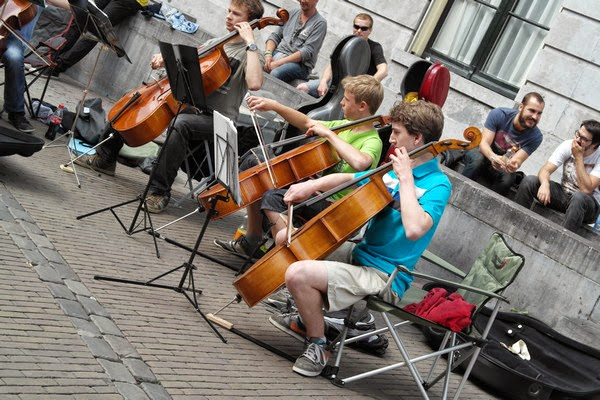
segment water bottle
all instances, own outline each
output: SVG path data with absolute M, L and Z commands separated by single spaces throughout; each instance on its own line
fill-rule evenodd
M 516 146 L 512 146 L 512 147 L 508 149 L 502 157 L 503 160 L 505 164 L 508 164 L 513 155 L 518 151 L 516 150 L 518 150 Z
M 55 140 L 56 135 L 59 131 L 62 121 L 64 112 L 64 105 L 60 104 L 56 110 L 50 115 L 49 120 L 49 125 L 48 129 L 45 134 L 45 137 L 50 140 Z

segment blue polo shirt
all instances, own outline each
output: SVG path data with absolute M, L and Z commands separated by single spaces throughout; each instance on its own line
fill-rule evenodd
M 363 241 L 354 248 L 353 255 L 353 263 L 357 265 L 371 266 L 389 275 L 394 271 L 397 265 L 403 265 L 412 270 L 423 252 L 429 244 L 435 232 L 451 193 L 451 185 L 447 177 L 440 169 L 437 159 L 433 159 L 414 168 L 413 173 L 417 197 L 420 205 L 432 218 L 433 224 L 429 231 L 420 238 L 414 241 L 407 239 L 400 209 L 399 182 L 393 170 L 384 175 L 384 181 L 393 199 L 392 203 L 381 211 L 370 221 Z M 399 272 L 391 287 L 401 297 L 413 280 L 412 276 Z M 359 172 L 354 177 L 359 177 L 366 172 Z M 358 184 L 366 184 L 366 180 Z

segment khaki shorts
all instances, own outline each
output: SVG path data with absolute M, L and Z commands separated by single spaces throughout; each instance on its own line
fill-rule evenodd
M 346 243 L 324 261 L 328 275 L 328 286 L 327 295 L 324 299 L 325 303 L 325 307 L 327 311 L 336 311 L 344 309 L 356 303 L 369 295 L 376 295 L 384 289 L 389 276 L 383 272 L 371 267 L 353 265 L 350 263 L 351 253 L 353 246 Z M 381 297 L 386 301 L 395 304 L 399 303 L 400 299 L 396 293 L 389 288 Z

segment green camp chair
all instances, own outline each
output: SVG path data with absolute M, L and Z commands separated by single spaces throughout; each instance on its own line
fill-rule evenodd
M 349 317 L 345 322 L 346 326 L 338 338 L 334 341 L 332 346 L 337 352 L 334 364 L 328 367 L 328 374 L 334 384 L 341 386 L 354 381 L 404 366 L 408 368 L 416 383 L 424 399 L 428 399 L 427 390 L 440 380 L 444 381 L 442 398 L 446 399 L 448 395 L 450 373 L 471 356 L 462 379 L 453 398 L 458 398 L 482 347 L 486 344 L 486 338 L 502 301 L 509 303 L 501 294 L 507 286 L 511 284 L 524 264 L 524 257 L 514 252 L 499 233 L 494 233 L 489 242 L 473 264 L 468 274 L 428 252 L 424 253 L 423 257 L 434 264 L 460 277 L 462 281 L 458 283 L 411 271 L 400 265 L 388 280 L 388 288 L 398 272 L 411 274 L 416 277 L 429 280 L 447 288 L 456 288 L 458 293 L 468 302 L 476 306 L 471 316 L 472 321 L 489 300 L 496 299 L 489 321 L 482 333 L 472 330 L 472 324 L 460 332 L 454 332 L 444 326 L 420 317 L 401 308 L 408 304 L 417 303 L 423 299 L 427 292 L 415 287 L 408 288 L 400 305 L 396 306 L 385 302 L 379 296 L 367 296 L 365 313 L 369 310 L 380 313 L 387 327 L 365 335 L 389 331 L 402 356 L 403 361 L 346 378 L 339 378 L 339 371 L 345 345 L 352 341 L 360 340 L 364 335 L 346 339 L 346 334 L 353 322 Z M 412 324 L 445 333 L 439 351 L 411 358 L 410 351 L 396 329 L 407 324 Z M 426 379 L 422 378 L 416 366 L 418 362 L 432 358 L 433 362 Z M 434 370 L 441 356 L 447 354 L 448 361 L 445 370 L 434 377 Z M 390 321 L 389 314 L 401 318 L 401 322 L 394 324 Z M 358 318 L 363 317 L 360 312 Z

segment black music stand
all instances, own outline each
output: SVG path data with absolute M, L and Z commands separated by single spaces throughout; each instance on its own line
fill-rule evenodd
M 118 37 L 110 21 L 105 13 L 97 7 L 94 3 L 87 0 L 68 0 L 74 15 L 75 26 L 80 32 L 82 37 L 88 39 L 101 43 L 102 47 L 97 54 L 93 69 L 90 74 L 78 108 L 73 121 L 72 128 L 49 143 L 43 148 L 58 147 L 52 143 L 68 135 L 66 146 L 70 161 L 60 165 L 61 170 L 74 173 L 79 189 L 81 186 L 74 162 L 78 158 L 82 157 L 103 143 L 103 142 L 112 138 L 111 136 L 95 146 L 89 149 L 81 155 L 73 157 L 68 144 L 74 137 L 74 130 L 87 96 L 101 55 L 102 49 L 108 49 L 112 51 L 119 57 L 124 57 L 130 64 L 131 62 L 124 49 L 120 44 Z M 128 102 L 111 122 L 112 123 L 127 108 L 134 102 Z
M 167 146 L 175 123 L 183 105 L 187 104 L 203 112 L 207 112 L 206 99 L 204 92 L 201 72 L 197 57 L 197 50 L 193 47 L 181 45 L 173 45 L 159 41 L 159 45 L 174 98 L 180 103 L 175 117 L 168 128 L 165 142 L 163 148 Z M 155 174 L 155 168 L 152 168 L 148 182 L 142 194 L 133 199 L 113 205 L 85 214 L 77 216 L 78 220 L 107 211 L 110 211 L 128 236 L 145 231 L 154 232 L 152 220 L 145 204 L 151 183 Z M 138 201 L 137 209 L 128 229 L 114 210 L 115 209 Z M 156 240 L 156 235 L 153 235 L 154 246 L 157 257 L 161 258 Z M 161 149 L 154 165 L 158 164 L 162 158 L 163 153 Z M 138 223 L 138 219 L 142 210 L 144 214 L 143 222 Z M 136 99 L 135 95 L 127 104 L 131 104 Z M 118 116 L 124 110 L 120 110 Z
M 173 45 L 159 41 L 159 46 L 163 57 L 174 98 L 179 101 L 179 109 L 168 130 L 167 138 L 163 147 L 167 145 L 176 120 L 184 103 L 205 110 L 206 104 L 202 83 L 202 78 L 197 56 L 197 50 L 193 47 L 181 45 Z M 200 309 L 197 298 L 197 294 L 201 294 L 202 290 L 196 289 L 193 272 L 196 267 L 192 264 L 197 252 L 192 252 L 188 261 L 147 281 L 139 281 L 96 275 L 93 279 L 168 289 L 182 293 L 222 341 L 226 343 L 225 339 Z M 133 231 L 138 215 L 143 209 L 150 222 L 150 232 L 154 231 L 145 205 L 145 201 L 150 185 L 155 173 L 155 168 L 153 168 L 147 185 L 142 195 L 131 201 L 120 204 L 124 205 L 134 201 L 140 201 L 129 232 L 131 234 L 142 230 Z M 155 283 L 159 279 L 180 269 L 184 269 L 183 273 L 177 286 L 173 286 Z M 199 247 L 201 241 L 211 217 L 214 212 L 214 207 L 219 199 L 215 199 L 204 224 L 196 243 L 195 250 Z M 79 219 L 107 210 L 103 209 L 77 218 Z M 162 149 L 155 163 L 159 163 L 163 154 Z M 158 250 L 156 242 L 156 235 L 152 236 L 158 256 Z M 112 209 L 121 205 L 108 208 L 116 216 Z M 189 283 L 184 287 L 186 279 Z M 117 218 L 123 227 L 121 220 Z
M 239 269 L 233 267 L 229 264 L 207 254 L 199 251 L 199 246 L 205 233 L 207 227 L 213 216 L 217 214 L 216 205 L 218 201 L 228 202 L 231 197 L 238 205 L 242 203 L 240 187 L 239 183 L 237 141 L 237 131 L 232 121 L 215 110 L 213 113 L 214 125 L 214 143 L 215 181 L 222 184 L 227 190 L 224 196 L 217 195 L 211 199 L 204 223 L 195 245 L 193 248 L 162 235 L 158 231 L 198 211 L 198 209 L 180 218 L 154 230 L 149 231 L 155 238 L 159 238 L 170 244 L 174 245 L 191 253 L 190 263 L 196 255 L 197 255 L 233 270 L 239 273 Z M 253 258 L 248 258 L 248 262 Z

